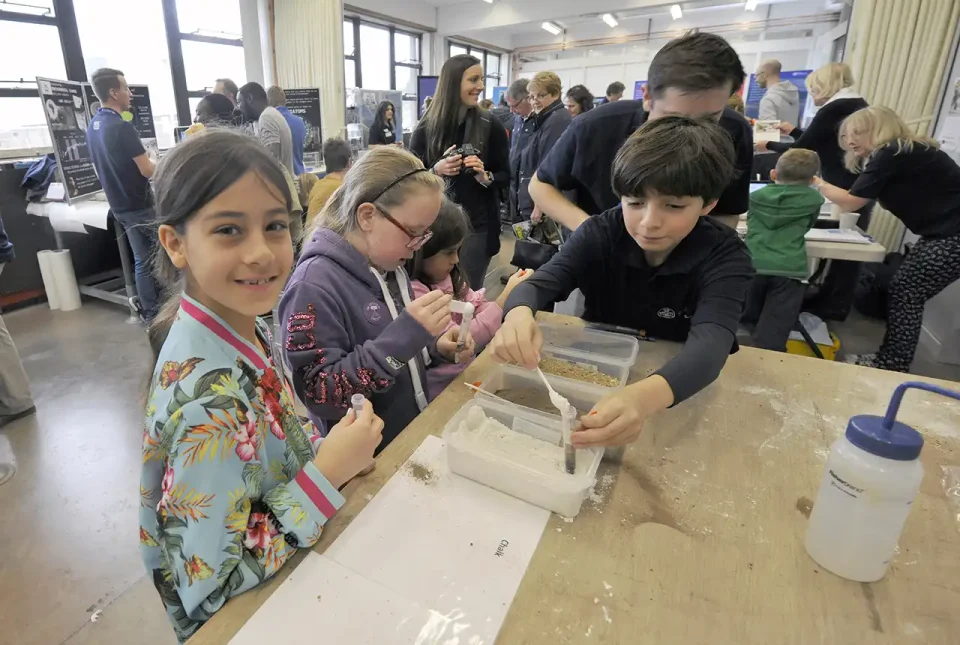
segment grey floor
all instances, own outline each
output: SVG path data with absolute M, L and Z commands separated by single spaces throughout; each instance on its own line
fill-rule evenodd
M 72 645 L 167 645 L 176 642 L 150 581 L 145 576 L 138 550 L 138 487 L 142 415 L 139 392 L 152 365 L 143 330 L 128 323 L 121 308 L 88 300 L 79 311 L 53 312 L 43 305 L 7 314 L 5 320 L 17 344 L 33 386 L 38 415 L 13 423 L 0 431 L 0 439 L 7 438 L 18 460 L 18 474 L 0 488 L 0 550 L 0 641 L 23 645 L 68 643 Z M 856 351 L 874 350 L 883 334 L 883 324 L 856 317 L 835 328 L 846 348 Z M 507 272 L 513 246 L 507 239 L 500 256 L 493 262 L 487 279 L 488 297 L 495 298 L 502 289 L 498 278 Z M 920 355 L 913 366 L 918 373 L 960 381 L 960 367 L 938 365 Z

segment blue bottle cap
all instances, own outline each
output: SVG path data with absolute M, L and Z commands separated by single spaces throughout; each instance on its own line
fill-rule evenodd
M 849 420 L 845 437 L 854 445 L 876 456 L 901 461 L 910 461 L 916 459 L 920 454 L 923 444 L 923 437 L 918 431 L 898 421 L 893 421 L 892 427 L 886 428 L 883 417 L 871 415 L 856 415 Z

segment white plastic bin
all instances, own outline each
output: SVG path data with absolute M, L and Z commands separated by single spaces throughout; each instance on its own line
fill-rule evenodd
M 513 409 L 483 398 L 476 398 L 465 404 L 448 423 L 442 434 L 445 441 L 450 469 L 454 473 L 566 517 L 576 517 L 584 500 L 595 483 L 597 471 L 603 455 L 603 448 L 577 450 L 578 472 L 572 475 L 559 470 L 549 475 L 526 466 L 521 459 L 514 460 L 503 454 L 479 449 L 475 444 L 461 441 L 455 433 L 463 421 L 469 422 L 469 411 L 477 406 L 490 418 L 497 420 L 512 429 L 556 445 L 560 443 L 561 433 L 559 419 L 525 410 Z
M 544 407 L 550 404 L 548 391 L 536 372 L 512 365 L 499 365 L 492 369 L 480 386 L 481 390 L 476 397 L 500 402 L 485 393 L 495 394 L 499 390 L 515 390 L 522 389 L 538 392 L 538 398 L 544 401 Z M 563 396 L 578 410 L 584 413 L 588 412 L 598 401 L 611 392 L 609 388 L 546 374 L 547 379 L 559 394 Z M 510 407 L 527 415 L 546 416 L 559 426 L 560 418 L 559 412 L 553 408 L 549 411 L 535 409 L 520 403 L 510 402 Z
M 618 387 L 624 387 L 639 352 L 639 342 L 635 337 L 576 326 L 541 322 L 539 326 L 543 337 L 542 355 L 582 365 L 618 379 Z M 605 386 L 590 384 L 594 387 L 606 388 Z M 572 380 L 580 385 L 580 381 Z

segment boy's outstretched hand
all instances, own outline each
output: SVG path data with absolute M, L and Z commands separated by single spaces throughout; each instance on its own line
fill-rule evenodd
M 538 366 L 539 357 L 543 342 L 542 335 L 536 322 L 533 311 L 529 308 L 520 306 L 514 309 L 508 313 L 490 345 L 494 360 L 504 363 L 511 363 L 534 369 Z
M 639 382 L 612 393 L 599 401 L 590 413 L 581 417 L 581 426 L 572 433 L 572 443 L 577 448 L 626 445 L 637 439 L 647 418 L 651 415 L 672 405 L 674 398 L 673 393 L 667 381 L 658 375 L 653 375 Z

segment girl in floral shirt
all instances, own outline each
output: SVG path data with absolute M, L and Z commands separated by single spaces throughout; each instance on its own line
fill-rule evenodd
M 199 135 L 169 151 L 155 175 L 160 252 L 156 269 L 175 295 L 149 330 L 157 360 L 148 395 L 141 481 L 140 540 L 143 558 L 180 640 L 185 641 L 230 598 L 257 585 L 274 574 L 297 549 L 315 544 L 327 519 L 345 502 L 337 489 L 369 464 L 381 437 L 382 423 L 368 402 L 359 416 L 351 412 L 322 439 L 311 425 L 303 426 L 294 411 L 291 394 L 272 361 L 270 332 L 256 314 L 273 309 L 293 264 L 293 248 L 288 227 L 291 197 L 281 168 L 256 141 L 235 133 L 221 131 Z

